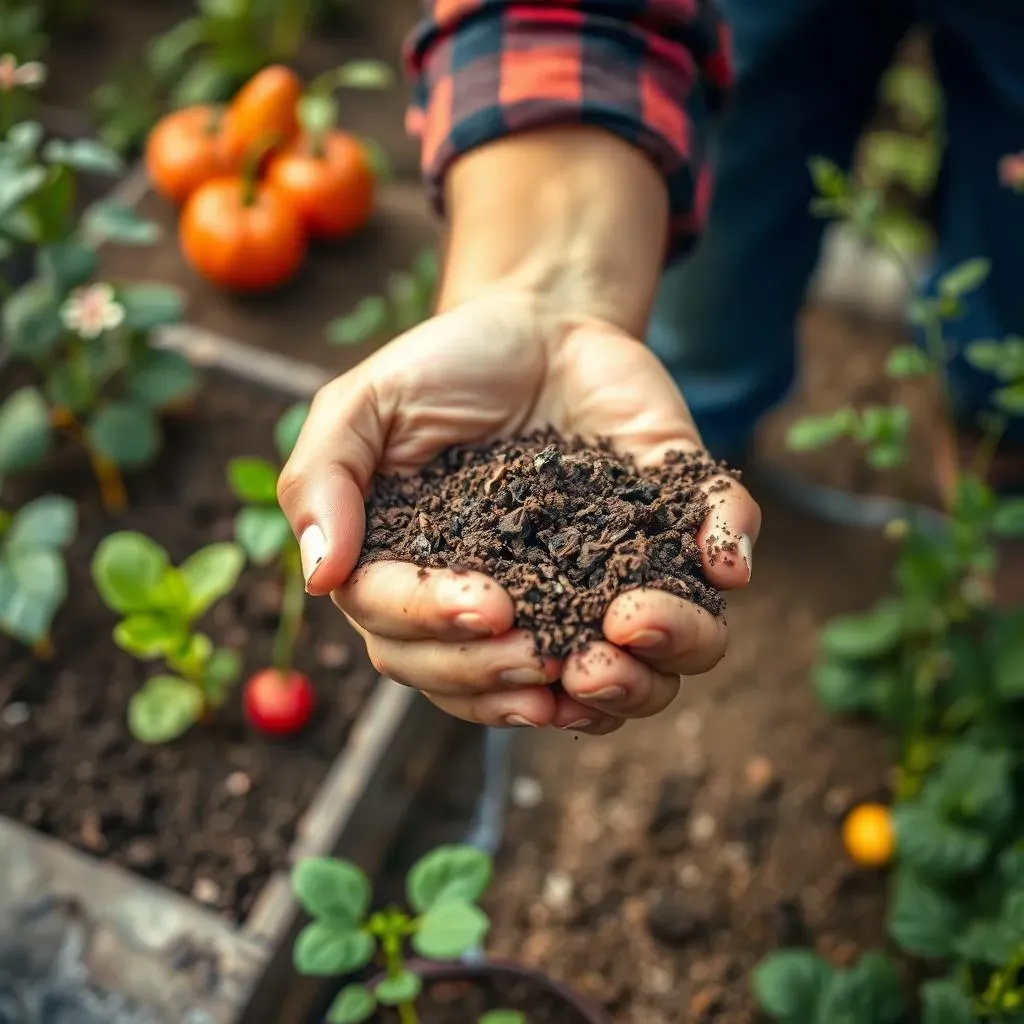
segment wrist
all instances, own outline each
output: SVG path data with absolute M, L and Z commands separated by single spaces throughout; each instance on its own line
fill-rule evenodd
M 535 301 L 541 314 L 562 322 L 595 319 L 615 324 L 635 336 L 643 338 L 662 267 L 668 231 L 668 195 L 661 174 L 643 152 L 603 129 L 573 126 L 538 130 L 511 136 L 465 154 L 449 171 L 445 185 L 450 227 L 439 304 L 441 312 L 488 294 L 523 293 Z

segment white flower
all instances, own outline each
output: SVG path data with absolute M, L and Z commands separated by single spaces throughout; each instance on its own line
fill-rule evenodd
M 45 65 L 39 62 L 29 62 L 19 65 L 14 54 L 8 53 L 0 57 L 0 91 L 9 92 L 19 87 L 30 89 L 40 88 L 45 82 L 47 75 L 47 69 Z
M 60 314 L 65 327 L 86 339 L 94 339 L 106 331 L 116 329 L 125 319 L 125 308 L 115 300 L 113 287 L 106 283 L 97 283 L 75 289 L 61 307 Z

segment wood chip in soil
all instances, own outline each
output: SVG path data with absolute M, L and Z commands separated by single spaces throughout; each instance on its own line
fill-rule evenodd
M 80 459 L 70 453 L 56 468 L 4 498 L 13 501 L 50 490 L 78 497 L 82 524 L 69 556 L 70 598 L 54 624 L 55 659 L 41 663 L 22 647 L 0 637 L 0 813 L 195 898 L 235 920 L 244 918 L 271 873 L 288 867 L 289 852 L 302 815 L 346 741 L 350 728 L 376 680 L 362 645 L 329 602 L 308 602 L 308 624 L 298 646 L 298 667 L 311 675 L 319 705 L 309 729 L 291 741 L 274 741 L 256 734 L 244 723 L 238 686 L 213 726 L 193 729 L 182 740 L 151 748 L 133 741 L 124 721 L 129 698 L 157 667 L 144 667 L 115 647 L 110 634 L 116 618 L 101 604 L 89 575 L 89 559 L 103 535 L 118 529 L 140 529 L 165 546 L 176 562 L 208 542 L 231 539 L 237 504 L 224 484 L 225 462 L 238 454 L 274 458 L 272 426 L 288 402 L 218 378 L 201 394 L 194 418 L 171 428 L 165 452 L 155 467 L 129 480 L 131 508 L 114 517 L 98 508 L 94 484 Z M 280 593 L 273 569 L 247 569 L 236 591 L 213 608 L 202 625 L 217 642 L 243 651 L 246 675 L 271 662 L 272 637 L 277 624 Z

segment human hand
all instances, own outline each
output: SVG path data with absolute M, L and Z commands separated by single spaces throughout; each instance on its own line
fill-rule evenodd
M 628 720 L 663 711 L 678 691 L 681 676 L 707 671 L 726 651 L 726 624 L 695 605 L 658 590 L 635 590 L 611 603 L 603 623 L 606 640 L 562 661 L 550 657 L 538 663 L 530 634 L 513 628 L 513 604 L 508 594 L 483 575 L 421 570 L 408 563 L 380 563 L 355 571 L 365 533 L 364 499 L 375 473 L 414 472 L 450 446 L 514 435 L 550 425 L 565 434 L 607 438 L 642 466 L 657 463 L 667 451 L 701 447 L 686 404 L 658 359 L 637 340 L 650 296 L 630 287 L 623 295 L 641 295 L 632 308 L 602 288 L 599 302 L 565 301 L 565 283 L 553 293 L 545 273 L 487 275 L 485 262 L 460 252 L 456 233 L 439 315 L 403 335 L 320 391 L 280 483 L 279 498 L 299 540 L 310 594 L 331 596 L 364 639 L 372 662 L 380 673 L 419 689 L 438 706 L 457 717 L 488 725 L 548 725 L 594 733 L 609 733 Z M 745 490 L 735 483 L 722 493 L 699 537 L 708 581 L 723 591 L 747 585 L 752 549 L 760 527 L 760 511 Z M 742 538 L 743 560 L 712 562 L 706 555 L 706 538 L 725 532 Z M 657 245 L 646 246 L 654 252 L 648 269 L 635 260 L 614 276 L 625 288 L 630 270 L 657 278 Z

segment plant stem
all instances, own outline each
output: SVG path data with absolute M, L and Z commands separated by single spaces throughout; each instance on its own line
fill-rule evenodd
M 64 407 L 59 406 L 51 412 L 51 418 L 54 425 L 66 429 L 82 446 L 85 451 L 100 491 L 101 501 L 107 512 L 120 512 L 127 508 L 128 502 L 123 476 L 118 466 L 106 456 L 96 451 L 89 443 L 81 424 L 71 412 Z
M 305 587 L 297 544 L 292 543 L 287 546 L 282 554 L 282 597 L 281 614 L 273 646 L 274 667 L 283 675 L 292 669 L 295 643 L 302 624 L 305 607 Z
M 294 57 L 299 47 L 311 14 L 311 0 L 287 0 L 278 4 L 271 32 L 271 50 L 277 60 L 288 60 Z
M 397 977 L 404 971 L 404 961 L 402 953 L 402 935 L 389 928 L 381 938 L 381 946 L 384 956 L 386 970 L 389 978 Z M 400 1024 L 420 1024 L 420 1020 L 414 1005 L 410 1002 L 403 1002 L 396 1007 L 399 1016 Z

